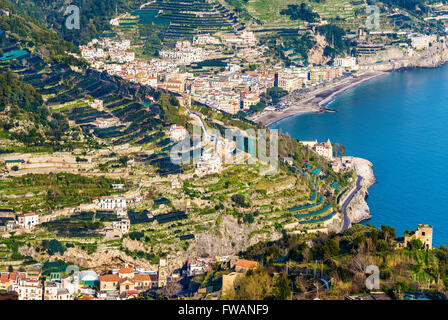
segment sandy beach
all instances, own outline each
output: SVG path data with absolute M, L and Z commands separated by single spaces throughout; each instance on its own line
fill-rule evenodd
M 383 75 L 387 74 L 387 72 L 379 71 L 373 71 L 364 73 L 358 76 L 351 76 L 335 82 L 313 90 L 300 96 L 300 100 L 296 101 L 286 109 L 277 111 L 264 111 L 251 117 L 250 120 L 269 126 L 288 117 L 308 113 L 318 113 L 330 111 L 325 107 L 338 95 L 365 82 Z M 291 96 L 291 92 L 287 97 Z

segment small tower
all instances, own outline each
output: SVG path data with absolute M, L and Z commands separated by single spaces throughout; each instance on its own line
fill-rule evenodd
M 408 243 L 413 239 L 419 239 L 423 244 L 423 249 L 427 250 L 431 250 L 432 248 L 433 227 L 431 225 L 419 224 L 417 230 L 413 231 L 405 231 L 404 243 L 404 247 L 407 247 Z
M 167 282 L 167 277 L 168 273 L 167 268 L 167 260 L 164 258 L 160 258 L 159 262 L 158 275 L 158 287 L 162 287 L 166 286 Z

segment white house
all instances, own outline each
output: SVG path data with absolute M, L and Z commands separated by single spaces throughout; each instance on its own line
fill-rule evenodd
M 127 234 L 129 232 L 130 228 L 130 220 L 128 219 L 122 219 L 119 221 L 114 221 L 113 224 L 113 228 L 116 229 L 120 230 L 123 234 Z
M 19 226 L 26 229 L 31 229 L 35 226 L 39 224 L 39 215 L 38 215 L 34 213 L 27 213 L 20 216 L 19 215 L 18 223 L 19 221 Z
M 209 174 L 218 173 L 221 171 L 222 167 L 222 163 L 221 159 L 218 154 L 214 153 L 213 154 L 209 153 L 204 153 L 206 154 L 203 154 L 200 160 L 196 165 L 195 172 L 198 176 L 201 176 Z
M 126 208 L 126 200 L 124 197 L 120 196 L 107 196 L 109 197 L 104 197 L 97 200 L 96 208 L 101 209 L 107 209 L 112 210 L 118 208 Z
M 18 294 L 18 299 L 21 300 L 42 300 L 43 289 L 39 280 L 29 279 L 20 279 L 18 283 L 12 286 L 13 290 L 17 292 Z
M 357 65 L 356 58 L 354 57 L 346 57 L 344 58 L 338 57 L 334 59 L 334 65 L 346 68 L 355 68 Z
M 180 141 L 184 139 L 188 136 L 188 132 L 184 127 L 180 126 L 172 125 L 170 128 L 170 139 L 173 141 Z
M 332 145 L 329 138 L 328 138 L 327 142 L 318 143 L 317 140 L 311 141 L 300 141 L 301 143 L 310 149 L 311 149 L 321 156 L 322 156 L 328 160 L 333 160 L 333 150 Z

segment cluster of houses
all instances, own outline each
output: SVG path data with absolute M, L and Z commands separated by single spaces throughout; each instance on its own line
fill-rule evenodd
M 234 272 L 224 276 L 222 281 L 224 294 L 233 287 L 235 280 L 249 270 L 259 266 L 259 262 L 240 259 L 235 255 L 214 257 L 208 256 L 198 256 L 188 259 L 183 269 L 177 269 L 170 274 L 168 270 L 167 259 L 160 258 L 157 271 L 134 268 L 127 265 L 121 268 L 112 270 L 110 273 L 99 275 L 94 270 L 71 271 L 70 266 L 62 266 L 52 267 L 46 271 L 42 271 L 42 265 L 35 265 L 32 272 L 23 271 L 19 272 L 0 272 L 0 291 L 16 293 L 19 300 L 124 300 L 136 297 L 149 290 L 154 290 L 164 287 L 170 282 L 175 282 L 185 277 L 193 277 L 204 274 L 212 270 L 213 266 L 216 262 L 229 263 Z
M 175 92 L 200 102 L 212 107 L 234 115 L 239 111 L 246 111 L 260 102 L 260 96 L 269 88 L 277 86 L 289 91 L 298 90 L 310 84 L 319 83 L 331 80 L 342 75 L 345 71 L 349 71 L 357 68 L 356 59 L 352 57 L 339 58 L 335 60 L 335 66 L 315 67 L 277 67 L 268 71 L 264 66 L 252 71 L 241 72 L 241 58 L 233 57 L 230 62 L 217 73 L 207 72 L 194 73 L 187 72 L 185 66 L 213 58 L 216 54 L 214 46 L 221 44 L 233 47 L 249 48 L 254 46 L 259 42 L 252 31 L 243 31 L 236 33 L 223 34 L 220 39 L 209 34 L 200 34 L 195 36 L 192 42 L 185 40 L 177 42 L 175 48 L 160 50 L 158 58 L 154 58 L 149 61 L 141 60 L 129 55 L 130 44 L 127 40 L 119 41 L 112 38 L 93 39 L 88 45 L 80 47 L 82 56 L 91 62 L 93 67 L 121 77 L 130 81 Z M 95 126 L 102 127 L 112 126 L 111 119 L 101 119 Z
M 187 261 L 187 268 L 185 272 L 187 276 L 195 276 L 204 274 L 211 270 L 216 260 L 210 256 L 202 257 L 197 256 Z
M 252 106 L 260 102 L 260 95 L 266 92 L 268 88 L 274 87 L 275 83 L 275 73 L 265 70 L 261 68 L 254 71 L 241 72 L 238 64 L 233 63 L 228 65 L 224 71 L 217 74 L 203 73 L 190 80 L 187 84 L 186 89 L 186 93 L 193 99 L 214 108 L 232 114 L 236 114 L 239 110 L 247 111 Z
M 26 213 L 16 217 L 14 215 L 5 217 L 1 218 L 0 231 L 5 231 L 9 232 L 18 230 L 22 229 L 23 230 L 31 230 L 40 223 L 39 215 L 35 213 Z
M 120 219 L 116 221 L 113 221 L 111 227 L 105 229 L 105 235 L 107 239 L 112 239 L 121 238 L 125 234 L 130 232 L 131 223 L 129 217 L 128 218 L 127 205 L 129 204 L 143 201 L 143 197 L 141 195 L 137 195 L 132 198 L 126 198 L 120 195 L 114 195 L 94 199 L 93 204 L 96 210 L 113 210 L 114 212 Z
M 210 52 L 209 52 L 201 47 L 194 47 L 191 42 L 187 40 L 177 41 L 175 48 L 172 50 L 161 50 L 159 53 L 159 57 L 162 59 L 166 59 L 174 61 L 178 65 L 188 65 L 194 62 L 199 62 L 206 59 Z
M 26 272 L 2 272 L 0 275 L 0 291 L 16 292 L 19 300 L 71 300 L 80 298 L 83 299 L 128 299 L 148 290 L 165 286 L 168 280 L 168 275 L 165 259 L 161 259 L 158 271 L 149 271 L 127 267 L 115 270 L 111 273 L 100 276 L 93 270 L 85 270 L 69 274 L 69 270 L 57 270 L 44 274 L 35 274 L 31 275 Z

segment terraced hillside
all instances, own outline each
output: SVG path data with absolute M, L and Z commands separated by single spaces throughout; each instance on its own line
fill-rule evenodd
M 215 2 L 209 2 L 205 0 L 157 0 L 130 14 L 140 17 L 138 23 L 165 23 L 169 20 L 169 25 L 168 29 L 165 33 L 164 42 L 168 44 L 173 44 L 179 40 L 187 39 L 191 40 L 195 34 L 202 33 L 213 33 L 219 31 L 233 30 L 240 27 L 239 22 L 235 14 L 220 4 Z M 159 12 L 155 17 L 152 12 Z
M 289 0 L 249 0 L 245 5 L 246 9 L 254 18 L 262 22 L 265 28 L 266 27 L 296 26 L 302 22 L 298 21 L 293 21 L 286 16 L 280 14 L 282 9 L 286 9 L 289 4 L 299 4 L 303 2 L 307 3 L 310 6 L 324 19 L 338 18 L 345 19 L 354 17 L 354 9 L 365 6 L 363 1 L 338 0 L 328 0 L 320 2 Z

